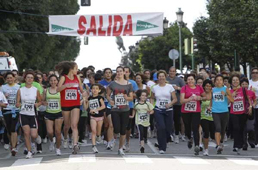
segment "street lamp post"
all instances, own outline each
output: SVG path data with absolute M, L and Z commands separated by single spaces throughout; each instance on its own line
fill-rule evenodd
M 180 69 L 181 74 L 182 72 L 182 49 L 181 34 L 181 29 L 183 21 L 183 15 L 184 13 L 181 9 L 180 7 L 177 13 L 176 11 L 177 19 L 177 21 L 179 25 L 179 55 Z

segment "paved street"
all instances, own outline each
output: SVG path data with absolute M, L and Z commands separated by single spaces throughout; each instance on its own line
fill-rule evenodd
M 101 170 L 105 169 L 120 170 L 121 168 L 125 170 L 140 169 L 152 170 L 169 169 L 167 168 L 184 170 L 195 169 L 206 169 L 213 170 L 217 169 L 238 170 L 248 169 L 249 170 L 258 168 L 258 148 L 252 149 L 250 147 L 248 151 L 241 151 L 241 155 L 237 155 L 232 152 L 232 141 L 225 142 L 225 149 L 222 155 L 217 155 L 215 151 L 215 145 L 212 141 L 210 144 L 210 156 L 203 157 L 201 151 L 200 156 L 193 156 L 193 150 L 188 149 L 185 142 L 180 142 L 180 144 L 170 143 L 167 150 L 166 154 L 160 155 L 154 146 L 155 139 L 150 139 L 146 145 L 144 154 L 140 154 L 138 139 L 131 139 L 130 152 L 125 155 L 127 156 L 121 156 L 117 155 L 117 144 L 114 151 L 107 151 L 103 144 L 97 146 L 100 153 L 96 154 L 92 154 L 91 145 L 87 143 L 87 146 L 82 146 L 79 155 L 71 155 L 71 149 L 62 149 L 62 156 L 56 156 L 55 153 L 48 150 L 48 144 L 43 144 L 43 153 L 34 155 L 34 159 L 23 159 L 26 157 L 22 154 L 24 146 L 23 144 L 19 145 L 19 152 L 17 156 L 13 158 L 5 149 L 4 151 L 2 144 L 0 150 L 0 170 L 12 169 L 11 170 L 17 169 L 21 170 L 24 169 L 28 170 L 37 168 L 37 170 L 50 169 L 74 170 L 87 169 Z

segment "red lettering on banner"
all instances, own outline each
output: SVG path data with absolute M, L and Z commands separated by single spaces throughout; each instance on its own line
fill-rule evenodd
M 124 36 L 128 35 L 132 35 L 132 16 L 130 15 L 127 16 L 127 21 L 125 25 L 123 34 Z
M 115 15 L 114 18 L 113 34 L 113 36 L 117 36 L 121 35 L 121 33 L 123 29 L 123 18 L 119 15 Z M 118 24 L 119 22 L 119 26 L 118 28 Z
M 107 31 L 107 36 L 110 36 L 111 34 L 112 20 L 112 16 L 109 16 L 108 19 L 109 23 Z
M 79 29 L 77 31 L 78 34 L 83 35 L 85 33 L 86 29 L 84 25 L 82 24 L 87 24 L 86 18 L 84 16 L 80 16 L 79 20 L 78 21 L 78 25 Z
M 86 34 L 89 35 L 90 33 L 94 33 L 93 34 L 95 37 L 97 33 L 96 28 L 96 21 L 95 16 L 91 16 L 90 28 L 87 30 Z
M 106 36 L 106 31 L 104 30 L 102 30 L 103 24 L 103 16 L 99 16 L 99 25 L 98 32 L 98 36 Z

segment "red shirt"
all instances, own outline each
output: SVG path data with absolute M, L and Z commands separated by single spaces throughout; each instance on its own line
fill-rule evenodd
M 185 93 L 185 99 L 187 99 L 191 97 L 192 95 L 201 96 L 201 95 L 204 91 L 202 87 L 198 85 L 193 89 L 191 88 L 187 85 L 186 85 L 184 86 L 183 86 L 180 92 L 181 93 Z M 201 112 L 200 101 L 191 101 L 189 102 L 188 102 L 182 105 L 181 110 L 182 113 L 200 112 Z
M 74 75 L 74 79 L 72 80 L 67 77 L 67 75 L 64 75 L 65 78 L 64 85 L 67 84 L 76 84 L 72 87 L 68 88 L 66 88 L 60 92 L 61 94 L 61 107 L 67 107 L 80 106 L 80 96 L 78 91 L 79 85 L 79 81 L 77 75 Z
M 249 97 L 252 103 L 256 100 L 256 96 L 254 91 L 250 90 L 247 90 L 247 94 Z

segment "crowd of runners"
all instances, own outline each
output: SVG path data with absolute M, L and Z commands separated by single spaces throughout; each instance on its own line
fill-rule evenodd
M 18 153 L 17 147 L 21 142 L 25 143 L 24 153 L 28 159 L 37 153 L 42 153 L 42 143 L 49 143 L 49 151 L 55 151 L 57 155 L 62 155 L 61 150 L 71 148 L 73 154 L 77 154 L 87 138 L 91 140 L 93 153 L 98 153 L 97 145 L 106 145 L 106 149 L 112 151 L 115 145 L 118 144 L 118 154 L 123 155 L 130 150 L 130 138 L 138 136 L 140 145 L 139 152 L 144 153 L 145 149 L 144 144 L 148 143 L 148 138 L 157 138 L 155 145 L 160 154 L 165 154 L 168 142 L 177 143 L 187 141 L 186 144 L 189 149 L 193 148 L 195 156 L 202 150 L 205 156 L 209 156 L 209 140 L 215 140 L 217 154 L 222 154 L 224 147 L 223 143 L 229 139 L 234 140 L 232 151 L 240 155 L 240 150 L 247 151 L 248 147 L 255 148 L 258 142 L 258 68 L 252 68 L 250 80 L 238 72 L 229 73 L 225 71 L 218 73 L 209 71 L 204 68 L 186 75 L 176 73 L 176 68 L 172 67 L 168 70 L 145 70 L 141 73 L 135 73 L 128 67 L 117 66 L 114 74 L 110 68 L 96 71 L 92 65 L 79 71 L 76 62 L 63 61 L 56 66 L 54 71 L 43 73 L 37 70 L 28 70 L 22 74 L 15 70 L 6 73 L 0 77 L 0 140 L 4 142 L 4 148 L 10 151 L 13 157 Z

